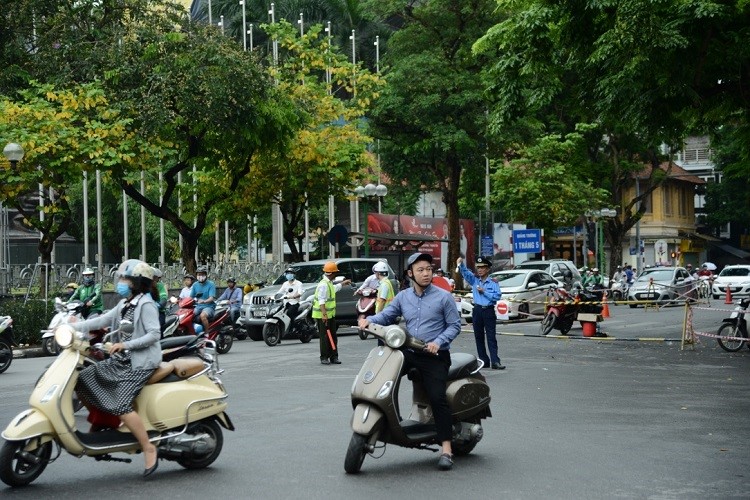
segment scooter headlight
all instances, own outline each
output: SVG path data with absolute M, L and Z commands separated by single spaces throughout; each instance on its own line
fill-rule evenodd
M 397 326 L 392 326 L 386 331 L 385 336 L 385 344 L 394 349 L 397 349 L 403 346 L 406 340 L 406 333 L 401 327 Z
M 75 331 L 73 327 L 68 324 L 64 324 L 56 328 L 54 336 L 55 340 L 59 346 L 63 349 L 67 348 L 71 346 L 75 337 Z

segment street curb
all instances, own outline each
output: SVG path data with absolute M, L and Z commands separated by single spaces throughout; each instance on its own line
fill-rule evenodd
M 498 332 L 498 335 L 544 338 L 564 340 L 577 340 L 610 341 L 642 342 L 681 342 L 683 339 L 671 338 L 652 338 L 648 337 L 638 338 L 620 338 L 609 336 L 604 337 L 598 336 L 587 337 L 579 335 L 553 335 L 529 334 L 505 332 Z
M 24 358 L 29 358 L 44 357 L 45 355 L 41 347 L 29 347 L 25 348 L 13 348 L 13 359 Z

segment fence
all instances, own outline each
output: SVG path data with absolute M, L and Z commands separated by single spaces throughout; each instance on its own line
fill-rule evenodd
M 27 265 L 12 265 L 0 270 L 0 287 L 3 295 L 23 295 L 27 298 L 40 296 L 43 289 L 41 282 L 46 268 L 48 279 L 48 296 L 54 296 L 60 293 L 68 282 L 80 283 L 82 270 L 86 267 L 81 264 L 37 264 Z M 235 278 L 240 286 L 249 283 L 271 282 L 280 276 L 286 264 L 278 263 L 239 262 L 241 263 L 225 263 L 214 265 L 207 265 L 210 278 L 219 285 L 231 277 Z M 162 281 L 171 289 L 180 289 L 186 270 L 181 264 L 170 264 L 162 267 L 157 263 L 152 265 L 161 269 L 163 273 Z M 112 287 L 115 273 L 119 264 L 104 264 L 101 275 L 97 274 L 97 281 L 104 287 Z

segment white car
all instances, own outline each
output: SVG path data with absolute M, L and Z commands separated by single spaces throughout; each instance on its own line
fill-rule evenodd
M 719 275 L 714 278 L 712 288 L 712 294 L 714 299 L 725 298 L 727 287 L 729 286 L 731 290 L 731 296 L 734 298 L 741 298 L 750 296 L 750 265 L 729 265 L 722 270 Z
M 562 286 L 560 282 L 546 272 L 534 269 L 521 269 L 517 268 L 512 270 L 506 270 L 493 273 L 489 276 L 499 284 L 502 296 L 501 300 L 507 301 L 509 305 L 508 315 L 509 319 L 527 319 L 529 314 L 542 316 L 544 312 L 544 303 L 547 291 L 551 285 Z M 460 306 L 461 315 L 467 322 L 471 323 L 473 310 L 472 298 L 471 294 L 467 294 L 462 299 Z
M 671 302 L 684 301 L 687 297 L 694 298 L 694 280 L 684 267 L 656 267 L 643 270 L 628 291 L 628 301 L 635 301 L 650 302 L 660 305 Z M 635 308 L 640 304 L 629 304 L 631 308 Z

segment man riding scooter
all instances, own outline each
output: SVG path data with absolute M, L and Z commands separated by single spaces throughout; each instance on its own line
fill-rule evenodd
M 438 463 L 439 470 L 450 470 L 453 465 L 451 440 L 452 436 L 452 422 L 451 411 L 448 405 L 446 391 L 449 368 L 451 364 L 450 345 L 460 332 L 460 318 L 453 296 L 449 293 L 431 284 L 433 271 L 431 254 L 415 253 L 407 261 L 407 273 L 412 282 L 412 287 L 399 293 L 391 303 L 381 312 L 373 316 L 359 320 L 359 328 L 364 329 L 371 323 L 378 325 L 388 325 L 395 324 L 399 316 L 403 316 L 408 331 L 415 337 L 427 343 L 424 350 L 419 352 L 409 348 L 403 351 L 406 369 L 415 368 L 420 372 L 433 411 L 438 440 L 443 448 Z
M 208 280 L 207 275 L 207 268 L 201 265 L 196 271 L 197 281 L 191 286 L 191 297 L 195 299 L 196 304 L 194 310 L 195 317 L 199 319 L 204 328 L 204 332 L 209 332 L 209 324 L 215 312 L 216 300 L 216 288 L 213 281 Z
M 101 284 L 95 283 L 94 270 L 88 266 L 82 273 L 82 285 L 77 288 L 71 296 L 69 300 L 79 300 L 84 302 L 83 317 L 87 319 L 99 316 L 103 310 Z
M 285 277 L 287 281 L 281 285 L 281 291 L 285 292 L 284 298 L 285 302 L 286 314 L 293 320 L 296 316 L 299 309 L 299 302 L 302 292 L 302 283 L 296 279 L 296 270 L 290 267 L 285 270 Z

